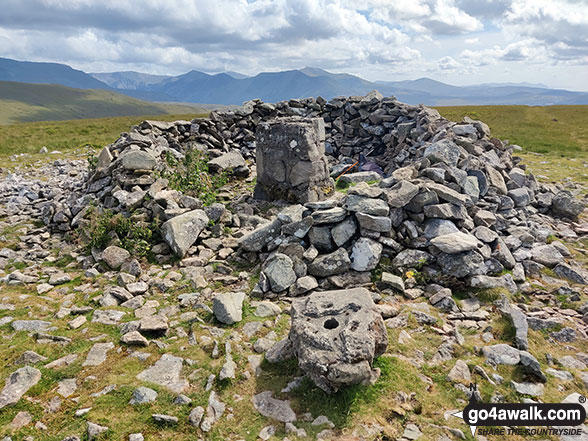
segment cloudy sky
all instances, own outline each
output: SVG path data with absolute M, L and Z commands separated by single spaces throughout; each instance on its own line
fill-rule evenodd
M 207 72 L 236 71 L 248 74 L 313 66 L 336 72 L 349 72 L 370 80 L 398 80 L 428 77 L 459 85 L 493 82 L 522 82 L 543 83 L 551 87 L 588 91 L 588 0 L 229 0 L 1 0 L 0 5 L 0 56 L 22 60 L 60 62 L 88 72 L 131 70 L 161 74 L 179 74 L 193 69 Z

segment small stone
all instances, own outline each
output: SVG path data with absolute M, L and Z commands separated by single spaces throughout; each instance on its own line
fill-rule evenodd
M 213 300 L 213 311 L 216 318 L 219 322 L 229 325 L 231 325 L 242 320 L 242 305 L 245 298 L 245 294 L 241 292 L 235 293 L 225 293 L 217 294 Z
M 264 416 L 282 422 L 292 422 L 296 421 L 296 415 L 291 408 L 289 401 L 274 399 L 271 391 L 265 391 L 254 396 L 252 400 L 256 410 Z
M 133 405 L 142 404 L 153 402 L 156 400 L 158 395 L 157 392 L 147 387 L 142 386 L 136 389 L 135 389 L 129 402 L 129 404 Z
M 269 301 L 258 302 L 254 315 L 257 317 L 272 317 L 277 315 L 281 313 L 281 308 L 277 305 Z
M 152 418 L 155 422 L 159 424 L 172 425 L 176 425 L 178 422 L 178 418 L 174 416 L 167 415 L 161 414 L 154 414 L 153 413 Z
M 190 424 L 195 427 L 199 427 L 201 423 L 205 411 L 203 407 L 201 406 L 197 406 L 190 412 L 189 419 Z
M 130 257 L 130 253 L 126 250 L 122 248 L 115 246 L 108 246 L 102 253 L 102 259 L 111 269 L 118 270 Z
M 149 342 L 141 333 L 135 330 L 124 334 L 121 338 L 121 342 L 129 345 L 142 346 L 144 347 L 148 346 Z
M 448 381 L 459 382 L 464 382 L 469 383 L 471 380 L 471 376 L 469 368 L 467 364 L 462 360 L 458 360 L 454 366 L 450 371 L 447 377 Z
M 85 366 L 97 366 L 101 364 L 106 360 L 108 351 L 114 348 L 114 344 L 111 342 L 106 343 L 96 343 L 90 350 L 88 354 L 86 359 L 82 365 Z
M 68 326 L 72 329 L 77 329 L 84 325 L 87 321 L 86 317 L 82 315 L 80 315 L 74 319 L 69 322 L 68 321 Z
M 97 424 L 88 421 L 87 424 L 87 431 L 88 441 L 92 441 L 98 437 L 101 434 L 109 430 L 109 428 L 105 426 L 101 426 Z

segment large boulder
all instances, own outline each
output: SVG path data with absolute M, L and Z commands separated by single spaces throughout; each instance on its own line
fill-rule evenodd
M 178 257 L 184 257 L 188 250 L 196 241 L 199 235 L 209 222 L 209 218 L 202 209 L 193 210 L 172 218 L 163 223 L 161 227 L 161 232 L 165 241 Z
M 383 320 L 372 299 L 371 293 L 365 287 L 345 290 L 316 292 L 304 298 L 295 300 L 291 308 L 292 324 L 288 338 L 297 357 L 300 367 L 318 387 L 329 393 L 335 392 L 342 387 L 353 384 L 366 384 L 377 378 L 377 372 L 372 368 L 374 359 L 385 352 L 388 342 L 387 333 Z

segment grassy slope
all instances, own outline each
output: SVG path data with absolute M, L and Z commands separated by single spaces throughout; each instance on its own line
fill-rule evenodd
M 508 139 L 511 143 L 520 145 L 527 151 L 564 156 L 568 157 L 575 154 L 584 156 L 588 151 L 588 106 L 552 106 L 540 107 L 518 106 L 459 106 L 455 107 L 436 107 L 445 118 L 459 121 L 465 116 L 481 120 L 489 125 L 494 136 L 503 139 Z
M 176 114 L 194 112 L 203 112 L 203 109 L 187 105 L 152 103 L 131 98 L 118 93 L 100 90 L 82 90 L 56 85 L 33 84 L 10 82 L 0 82 L 0 124 L 9 124 L 17 122 L 36 121 L 63 120 L 90 118 L 145 115 Z
M 492 135 L 501 139 L 508 139 L 511 143 L 519 145 L 524 149 L 519 155 L 542 182 L 560 182 L 568 177 L 577 182 L 588 183 L 588 106 L 552 106 L 540 107 L 518 106 L 457 106 L 455 107 L 437 107 L 440 113 L 449 120 L 460 121 L 465 116 L 481 120 L 488 124 L 492 131 Z
M 50 151 L 57 150 L 64 152 L 89 145 L 96 148 L 100 148 L 116 140 L 122 132 L 128 131 L 131 126 L 137 124 L 146 119 L 154 119 L 168 121 L 173 121 L 182 119 L 189 120 L 197 116 L 203 116 L 203 114 L 192 113 L 179 115 L 137 116 L 119 117 L 92 119 L 83 119 L 67 121 L 35 122 L 0 126 L 0 157 L 17 153 L 36 154 L 42 146 L 46 146 Z

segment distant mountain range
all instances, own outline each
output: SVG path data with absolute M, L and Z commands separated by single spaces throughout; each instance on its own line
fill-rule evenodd
M 288 99 L 321 96 L 328 99 L 341 95 L 363 95 L 375 88 L 386 96 L 394 95 L 401 101 L 411 104 L 424 104 L 432 106 L 453 105 L 531 105 L 588 104 L 588 93 L 549 88 L 541 84 L 519 83 L 492 83 L 470 86 L 454 86 L 427 78 L 392 82 L 385 81 L 371 82 L 350 74 L 334 74 L 318 68 L 306 67 L 302 69 L 276 72 L 263 72 L 251 77 L 234 72 L 208 74 L 194 70 L 178 76 L 152 75 L 137 72 L 85 73 L 63 64 L 24 62 L 0 58 L 0 80 L 58 84 L 85 89 L 106 89 L 144 100 L 155 101 L 205 103 L 228 105 L 238 105 L 250 99 L 259 98 L 267 102 L 275 102 Z

